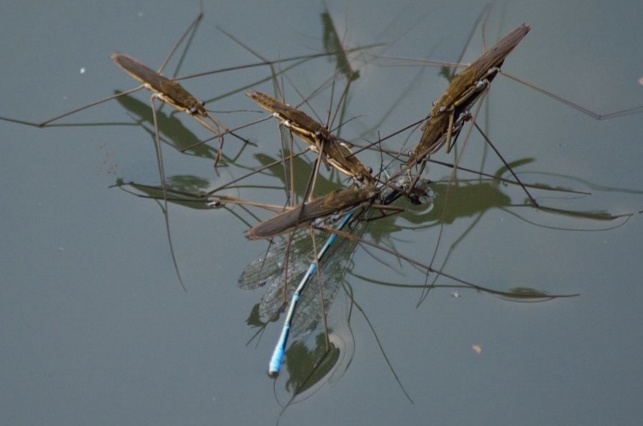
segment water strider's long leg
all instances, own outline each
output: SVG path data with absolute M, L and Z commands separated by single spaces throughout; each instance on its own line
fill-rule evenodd
M 174 249 L 170 225 L 168 204 L 167 191 L 167 184 L 161 144 L 158 131 L 156 107 L 155 102 L 156 98 L 156 94 L 153 94 L 150 99 L 150 102 L 153 114 L 154 126 L 156 130 L 154 138 L 158 169 L 161 182 L 163 197 L 162 206 L 169 249 L 175 271 L 180 284 L 183 290 L 187 292 L 187 288 L 183 280 L 178 264 Z

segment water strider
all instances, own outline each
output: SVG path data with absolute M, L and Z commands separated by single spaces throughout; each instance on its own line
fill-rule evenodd
M 402 170 L 399 174 L 406 173 L 415 180 L 420 176 L 427 158 L 445 146 L 447 153 L 451 151 L 465 123 L 470 121 L 512 175 L 515 183 L 522 188 L 532 206 L 551 213 L 598 220 L 611 220 L 630 215 L 610 215 L 603 212 L 588 212 L 559 209 L 541 205 L 531 194 L 490 139 L 476 122 L 471 110 L 487 94 L 494 79 L 501 72 L 501 68 L 506 58 L 528 33 L 531 27 L 525 23 L 510 32 L 472 63 L 451 79 L 446 90 L 433 104 L 428 117 L 421 127 L 422 133 L 419 141 L 410 153 Z M 589 114 L 598 119 L 611 118 L 632 113 L 640 108 L 634 108 L 601 116 Z M 413 173 L 413 167 L 422 164 L 419 172 Z M 581 111 L 589 111 L 581 107 Z
M 420 140 L 409 156 L 407 165 L 416 164 L 426 156 L 439 150 L 445 144 L 448 153 L 451 149 L 453 143 L 462 127 L 454 124 L 470 114 L 470 110 L 474 105 L 488 90 L 491 83 L 498 73 L 505 59 L 527 34 L 531 30 L 529 25 L 523 24 L 510 32 L 469 66 L 453 78 L 445 92 L 434 103 L 428 118 L 422 127 L 422 134 Z
M 136 80 L 143 84 L 144 87 L 153 92 L 156 98 L 178 110 L 186 113 L 194 118 L 207 129 L 216 134 L 220 134 L 225 127 L 214 117 L 208 114 L 203 102 L 198 100 L 177 82 L 167 78 L 146 66 L 129 56 L 124 54 L 115 53 L 110 56 L 112 61 Z M 209 119 L 211 123 L 206 122 L 205 119 Z M 211 127 L 213 123 L 215 127 Z
M 262 222 L 248 230 L 246 237 L 251 240 L 271 238 L 292 230 L 299 226 L 303 225 L 320 218 L 349 209 L 373 199 L 378 193 L 373 185 L 369 186 L 354 186 L 344 189 L 335 191 L 307 202 L 302 203 L 276 216 Z
M 136 80 L 142 83 L 144 87 L 153 93 L 151 100 L 153 112 L 157 113 L 154 104 L 154 99 L 158 99 L 179 111 L 186 113 L 211 132 L 220 140 L 219 148 L 215 160 L 215 166 L 219 163 L 222 153 L 225 134 L 229 133 L 246 144 L 256 145 L 228 128 L 215 117 L 206 110 L 204 102 L 198 100 L 175 80 L 169 79 L 127 55 L 116 53 L 111 55 L 112 61 Z M 154 119 L 156 124 L 156 115 Z M 158 132 L 158 128 L 154 129 Z
M 327 163 L 341 172 L 358 181 L 373 182 L 373 177 L 368 169 L 351 151 L 344 143 L 333 136 L 327 128 L 300 110 L 284 103 L 264 93 L 253 90 L 246 92 L 250 98 L 280 121 L 281 124 L 309 146 L 311 150 L 321 155 Z
M 406 163 L 405 170 L 410 173 L 411 168 L 421 162 L 424 158 L 446 146 L 446 151 L 450 152 L 462 129 L 464 123 L 472 119 L 471 109 L 488 91 L 493 80 L 499 72 L 506 58 L 527 34 L 530 30 L 530 25 L 523 24 L 510 32 L 465 69 L 452 78 L 445 92 L 434 102 L 428 117 L 421 128 L 422 134 L 419 141 L 410 153 Z M 495 151 L 509 169 L 518 183 L 526 193 L 533 205 L 539 206 L 497 150 Z

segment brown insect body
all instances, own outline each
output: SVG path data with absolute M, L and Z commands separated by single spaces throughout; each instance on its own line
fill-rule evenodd
M 223 143 L 223 138 L 222 134 L 228 129 L 214 117 L 208 113 L 204 106 L 203 102 L 198 100 L 177 82 L 167 78 L 133 58 L 127 55 L 115 53 L 111 55 L 112 61 L 136 80 L 142 83 L 144 87 L 153 92 L 156 98 L 178 110 L 187 113 L 207 129 L 217 135 L 221 138 L 221 150 Z M 219 162 L 220 151 L 215 162 Z
M 183 112 L 193 115 L 197 114 L 204 117 L 209 116 L 201 101 L 199 101 L 177 82 L 167 78 L 129 56 L 122 54 L 113 54 L 111 58 L 113 62 L 125 71 L 132 77 L 143 84 L 149 90 L 157 94 L 157 97 L 164 102 Z
M 463 114 L 467 114 L 469 110 L 481 96 L 500 70 L 505 59 L 530 30 L 530 25 L 524 24 L 513 30 L 459 74 L 455 76 L 444 93 L 434 103 L 428 119 L 422 127 L 423 132 L 419 142 L 410 155 L 407 164 L 416 164 L 424 157 L 439 150 L 443 145 L 449 143 L 447 150 L 451 148 L 451 142 L 458 134 L 464 121 Z
M 273 237 L 292 230 L 301 225 L 343 210 L 354 207 L 375 197 L 377 192 L 374 186 L 370 186 L 353 187 L 332 192 L 322 197 L 317 198 L 307 203 L 303 203 L 267 220 L 262 222 L 248 230 L 247 234 L 247 238 L 253 240 Z
M 327 128 L 303 112 L 263 93 L 251 90 L 246 94 L 261 107 L 270 112 L 288 129 L 311 148 L 314 152 L 323 154 L 328 164 L 345 174 L 360 181 L 372 182 L 374 180 L 370 172 L 358 158 L 343 144 L 329 132 Z

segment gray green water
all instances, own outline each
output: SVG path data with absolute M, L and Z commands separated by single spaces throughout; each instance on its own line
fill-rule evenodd
M 275 424 L 285 397 L 286 375 L 274 383 L 264 375 L 279 326 L 271 324 L 259 340 L 246 345 L 256 331 L 245 323 L 262 292 L 241 291 L 236 283 L 245 266 L 265 250 L 266 244 L 244 240 L 245 225 L 230 212 L 171 206 L 170 216 L 177 258 L 189 292 L 181 290 L 170 259 L 160 206 L 108 187 L 120 179 L 158 184 L 153 143 L 131 110 L 113 102 L 75 116 L 72 122 L 122 124 L 38 129 L 0 122 L 0 176 L 2 180 L 0 323 L 0 411 L 7 424 Z M 468 290 L 435 289 L 419 308 L 420 290 L 375 285 L 356 276 L 392 283 L 420 284 L 423 276 L 380 253 L 384 265 L 359 248 L 347 280 L 414 404 L 409 403 L 392 375 L 363 316 L 353 313 L 350 323 L 354 355 L 345 373 L 284 412 L 279 424 L 542 424 L 637 424 L 643 414 L 640 404 L 642 359 L 641 218 L 636 215 L 620 227 L 505 206 L 507 199 L 522 203 L 524 196 L 510 187 L 488 191 L 475 182 L 460 187 L 465 203 L 444 229 L 438 259 L 448 258 L 444 271 L 492 288 L 532 287 L 552 293 L 581 293 L 580 297 L 540 303 L 518 303 Z M 150 66 L 158 65 L 195 14 L 198 5 L 147 1 L 96 3 L 63 1 L 2 4 L 0 11 L 2 69 L 0 115 L 37 121 L 135 85 L 109 61 L 111 52 L 129 53 Z M 524 179 L 593 192 L 588 198 L 541 194 L 541 201 L 563 208 L 631 212 L 643 209 L 641 115 L 598 122 L 499 76 L 485 108 L 485 126 L 506 158 L 535 160 L 518 169 Z M 490 43 L 524 21 L 533 29 L 506 62 L 503 70 L 602 113 L 643 104 L 641 26 L 643 7 L 624 2 L 513 2 L 494 4 L 485 32 Z M 204 18 L 181 68 L 182 75 L 256 60 L 215 29 L 219 25 L 270 58 L 317 52 L 322 48 L 321 2 L 274 1 L 270 2 L 206 2 Z M 480 2 L 332 2 L 327 5 L 350 46 L 387 42 L 386 55 L 456 61 L 483 6 Z M 352 86 L 349 113 L 357 117 L 342 133 L 347 138 L 374 126 L 385 135 L 423 116 L 446 85 L 435 69 L 366 66 Z M 370 234 L 421 260 L 430 258 L 438 234 L 433 220 L 410 215 L 373 225 Z M 268 75 L 264 68 L 189 80 L 185 87 L 207 100 Z M 205 176 L 213 186 L 241 172 L 229 166 L 217 178 L 207 157 L 185 156 L 164 149 L 168 176 Z M 256 154 L 279 155 L 275 121 L 247 130 L 260 147 L 245 151 L 240 162 L 251 167 L 262 163 Z M 333 64 L 324 61 L 294 71 L 285 83 L 289 97 L 297 99 L 293 86 L 307 94 L 328 76 Z M 225 111 L 256 109 L 241 92 L 210 106 Z M 472 138 L 463 155 L 464 164 L 480 168 L 481 140 Z M 243 187 L 235 195 L 268 202 L 281 191 Z M 251 113 L 218 114 L 225 122 L 242 123 Z M 465 62 L 478 57 L 482 44 L 478 37 L 467 51 Z M 200 138 L 208 135 L 197 123 L 184 119 L 184 126 Z M 330 99 L 321 95 L 312 106 L 323 116 Z M 489 154 L 484 170 L 494 173 L 501 165 Z M 449 170 L 434 166 L 432 179 L 448 178 Z M 142 92 L 133 98 L 144 104 L 149 96 Z M 281 181 L 271 178 L 264 181 L 273 187 Z M 255 89 L 271 91 L 266 82 Z M 365 161 L 378 164 L 374 153 Z M 479 185 L 470 197 L 466 189 Z

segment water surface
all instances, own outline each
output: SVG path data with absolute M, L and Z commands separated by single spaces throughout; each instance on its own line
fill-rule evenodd
M 643 388 L 635 372 L 642 370 L 641 305 L 640 218 L 636 215 L 620 227 L 506 206 L 506 198 L 521 203 L 525 197 L 512 188 L 499 188 L 458 211 L 442 234 L 439 260 L 450 274 L 499 290 L 524 287 L 580 297 L 540 303 L 517 303 L 469 290 L 444 288 L 432 291 L 418 308 L 420 290 L 376 285 L 357 276 L 390 283 L 423 284 L 422 275 L 382 254 L 389 267 L 358 248 L 347 281 L 414 404 L 409 402 L 392 375 L 365 319 L 354 313 L 350 321 L 355 354 L 345 374 L 280 415 L 287 375 L 274 382 L 266 378 L 267 361 L 280 327 L 271 324 L 259 340 L 247 345 L 256 330 L 245 322 L 262 293 L 241 291 L 236 283 L 245 266 L 263 252 L 267 244 L 245 241 L 246 224 L 225 210 L 200 210 L 171 205 L 170 216 L 176 254 L 188 291 L 183 293 L 172 265 L 160 205 L 111 188 L 118 179 L 159 184 L 149 122 L 141 127 L 136 110 L 113 101 L 72 117 L 67 122 L 101 125 L 38 129 L 2 122 L 2 261 L 0 354 L 3 370 L 0 410 L 11 424 L 275 424 L 366 424 L 417 423 L 456 424 L 632 424 L 643 415 L 638 400 Z M 64 0 L 53 5 L 5 5 L 0 12 L 3 66 L 1 115 L 37 121 L 136 85 L 109 61 L 111 52 L 127 53 L 155 68 L 197 13 L 197 5 L 140 1 L 103 4 Z M 497 77 L 482 121 L 507 160 L 534 159 L 518 170 L 526 181 L 573 187 L 593 194 L 585 197 L 540 193 L 540 201 L 564 208 L 622 213 L 642 210 L 640 115 L 598 122 L 533 91 Z M 533 29 L 507 60 L 503 70 L 602 113 L 643 104 L 640 7 L 618 2 L 501 2 L 492 6 L 485 32 L 488 45 L 525 21 Z M 322 51 L 322 4 L 278 1 L 251 4 L 206 2 L 205 17 L 184 60 L 180 75 L 256 61 L 216 29 L 220 25 L 266 57 L 276 58 Z M 383 41 L 382 55 L 456 61 L 484 7 L 478 2 L 409 2 L 402 6 L 391 2 L 327 2 L 327 6 L 350 47 Z M 357 118 L 344 130 L 343 137 L 386 135 L 422 117 L 447 84 L 434 68 L 365 66 L 352 86 L 349 113 Z M 409 215 L 373 225 L 372 238 L 377 238 L 378 227 L 412 228 L 382 235 L 405 253 L 426 261 L 434 250 L 439 219 Z M 241 172 L 235 165 L 214 173 L 209 150 L 182 156 L 165 147 L 166 172 L 171 176 L 198 176 L 213 186 Z M 192 79 L 184 85 L 203 99 L 211 99 L 270 75 L 265 68 Z M 244 152 L 238 163 L 252 168 L 261 164 L 260 153 L 275 158 L 279 155 L 279 135 L 274 120 L 247 131 L 261 146 Z M 296 103 L 296 89 L 310 94 L 334 66 L 325 60 L 291 72 L 285 93 Z M 481 167 L 481 139 L 470 140 L 462 161 L 492 173 L 502 166 L 491 154 Z M 220 111 L 257 110 L 241 91 L 209 106 Z M 233 195 L 265 201 L 284 194 L 279 189 L 241 188 Z M 463 60 L 472 62 L 481 52 L 479 29 Z M 218 117 L 239 124 L 260 114 L 239 112 Z M 320 95 L 311 105 L 324 118 L 330 98 Z M 198 123 L 181 120 L 196 139 L 208 136 Z M 433 166 L 430 176 L 435 180 L 448 178 L 449 170 Z M 150 97 L 143 91 L 133 97 L 143 105 Z M 365 154 L 365 161 L 378 165 L 377 154 Z M 388 146 L 399 148 L 403 140 L 391 140 Z M 270 82 L 255 87 L 270 92 Z M 264 182 L 278 187 L 278 177 Z

